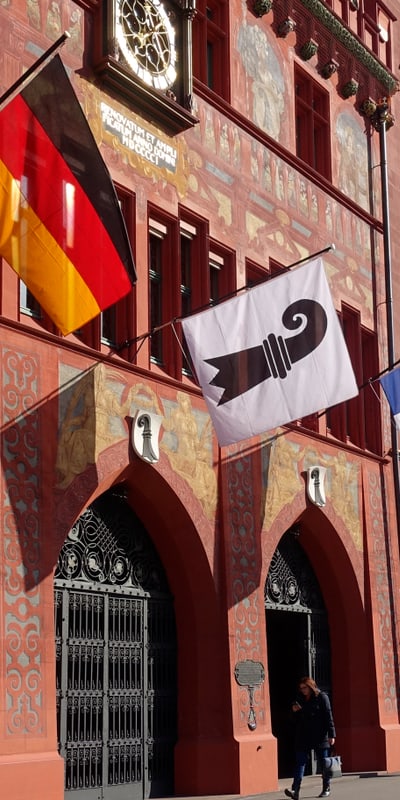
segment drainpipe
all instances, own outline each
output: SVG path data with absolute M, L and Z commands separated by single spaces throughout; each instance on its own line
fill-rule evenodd
M 387 126 L 392 121 L 387 100 L 383 99 L 377 106 L 375 117 L 376 121 L 375 126 L 379 133 L 380 145 L 381 188 L 382 196 L 383 230 L 385 279 L 386 309 L 387 339 L 388 345 L 388 368 L 392 369 L 395 362 L 394 339 L 394 325 L 391 258 L 389 198 L 388 187 L 387 160 L 386 135 Z M 397 430 L 392 420 L 391 429 L 391 442 L 397 522 L 398 534 L 400 538 L 400 481 Z

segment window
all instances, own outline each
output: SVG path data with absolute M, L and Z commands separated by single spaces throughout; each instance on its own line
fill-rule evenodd
M 377 22 L 378 30 L 377 53 L 380 60 L 390 69 L 392 68 L 391 43 L 391 21 L 393 18 L 391 14 L 377 4 Z
M 149 220 L 150 328 L 152 332 L 150 353 L 152 362 L 177 379 L 181 379 L 182 374 L 190 377 L 192 373 L 191 363 L 183 341 L 180 319 L 218 302 L 233 293 L 235 288 L 235 269 L 233 252 L 218 243 L 209 240 L 208 223 L 185 209 L 181 208 L 179 221 L 167 218 L 155 209 L 151 210 Z M 177 320 L 173 327 L 168 323 Z
M 357 0 L 327 0 L 327 3 L 333 10 L 353 32 L 359 36 L 366 46 L 390 69 L 392 68 L 392 24 L 395 19 L 394 15 L 382 4 L 372 0 L 365 0 L 361 2 Z
M 214 305 L 221 301 L 230 297 L 234 294 L 236 286 L 233 252 L 223 248 L 216 243 L 210 242 L 209 263 L 209 301 L 210 305 Z
M 103 342 L 111 345 L 117 343 L 116 326 L 117 316 L 116 311 L 116 307 L 117 306 L 113 305 L 101 313 L 101 338 Z
M 297 156 L 327 179 L 331 180 L 330 135 L 329 110 L 329 94 L 307 74 L 295 65 L 295 110 L 296 150 Z
M 381 453 L 381 444 L 380 413 L 379 400 L 368 384 L 369 379 L 378 373 L 378 358 L 377 337 L 375 333 L 366 329 L 361 326 L 359 313 L 351 309 L 344 308 L 341 315 L 343 331 L 353 367 L 357 383 L 360 388 L 358 396 L 327 410 L 327 418 L 328 426 L 332 435 L 344 442 L 349 442 L 361 448 L 377 453 Z
M 197 0 L 197 12 L 193 22 L 193 68 L 194 76 L 211 89 L 226 99 L 229 99 L 228 16 L 228 0 Z
M 20 280 L 20 308 L 23 313 L 31 316 L 37 319 L 41 319 L 42 315 L 42 311 L 41 307 L 39 303 L 22 280 Z
M 256 285 L 265 281 L 269 278 L 269 272 L 264 268 L 246 259 L 246 287 L 251 288 Z
M 363 16 L 363 38 L 365 43 L 386 66 L 390 69 L 392 68 L 391 29 L 391 25 L 394 18 L 392 14 L 382 5 L 375 3 L 372 6 L 366 3 L 365 12 Z
M 134 303 L 135 301 L 135 289 L 131 293 L 103 311 L 100 315 L 100 337 L 103 344 L 113 347 L 132 337 L 135 323 Z M 119 202 L 130 242 L 132 243 L 134 239 L 134 198 L 132 194 L 120 187 L 116 187 Z
M 149 222 L 149 272 L 150 294 L 150 330 L 155 332 L 151 334 L 150 354 L 152 359 L 161 366 L 164 362 L 164 336 L 161 326 L 168 321 L 168 312 L 167 299 L 165 295 L 167 284 L 166 277 L 170 268 L 168 253 L 169 243 L 168 226 L 162 222 L 151 218 Z

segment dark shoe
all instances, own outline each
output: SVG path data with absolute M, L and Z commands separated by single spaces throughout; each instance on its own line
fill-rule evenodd
M 318 797 L 321 798 L 325 797 L 329 797 L 330 795 L 330 788 L 325 788 L 327 789 L 323 789 L 323 790 Z
M 299 800 L 299 791 L 285 789 L 285 795 L 293 800 Z

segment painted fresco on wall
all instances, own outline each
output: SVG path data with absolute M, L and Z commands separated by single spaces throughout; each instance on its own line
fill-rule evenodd
M 347 458 L 346 453 L 342 450 L 337 450 L 335 454 L 314 452 L 307 449 L 305 453 L 303 465 L 304 471 L 316 464 L 327 468 L 326 479 L 326 494 L 331 501 L 336 513 L 340 516 L 349 532 L 356 548 L 361 551 L 363 547 L 361 524 L 361 513 L 359 499 L 359 488 L 361 480 L 360 463 Z
M 304 458 L 304 452 L 298 444 L 293 444 L 285 434 L 278 434 L 272 442 L 269 463 L 265 508 L 265 521 L 270 525 L 281 509 L 293 500 L 301 485 L 301 479 L 299 469 L 299 462 Z
M 218 111 L 200 103 L 198 109 L 200 125 L 187 136 L 191 147 L 189 157 L 188 198 L 198 210 L 210 219 L 210 232 L 212 236 L 228 236 L 232 247 L 232 236 L 241 231 L 240 245 L 252 260 L 268 267 L 269 257 L 289 264 L 312 253 L 332 242 L 336 247 L 336 252 L 325 259 L 329 279 L 334 277 L 333 288 L 341 299 L 360 309 L 363 324 L 372 327 L 374 323 L 371 260 L 371 237 L 368 223 L 350 213 L 348 209 L 276 155 L 260 142 L 252 140 L 235 125 L 230 126 L 229 147 L 217 149 L 223 119 Z M 208 158 L 208 147 L 213 147 L 213 158 Z M 377 259 L 381 242 L 377 238 Z M 213 228 L 214 220 L 219 230 Z
M 44 437 L 49 435 L 51 427 L 44 418 L 41 390 L 43 364 L 37 354 L 28 353 L 3 345 L 0 352 L 3 389 L 1 411 L 2 504 L 1 508 L 2 556 L 1 602 L 2 606 L 2 709 L 4 713 L 1 737 L 20 741 L 23 736 L 41 737 L 46 735 L 45 705 L 44 701 L 47 657 L 43 629 L 43 615 L 41 611 L 45 593 L 41 581 L 46 560 L 42 539 L 43 531 L 44 508 L 47 486 L 41 485 L 46 474 L 41 443 Z
M 172 466 L 177 473 L 187 481 L 200 501 L 207 516 L 211 519 L 215 514 L 217 499 L 217 480 L 212 464 L 212 430 L 210 417 L 202 412 L 192 408 L 190 397 L 183 392 L 177 392 L 177 403 L 166 400 L 162 401 L 165 409 L 163 425 L 164 433 L 161 443 L 161 449 L 165 450 Z
M 66 489 L 74 478 L 85 470 L 88 465 L 95 463 L 100 452 L 122 438 L 127 438 L 127 432 L 122 420 L 129 410 L 130 402 L 121 403 L 122 385 L 117 373 L 107 373 L 104 364 L 98 364 L 84 373 L 80 371 L 74 375 L 74 370 L 68 370 L 68 377 L 65 368 L 61 370 L 63 379 L 62 384 L 65 388 L 60 392 L 59 407 L 59 427 L 56 469 L 59 477 L 58 488 Z
M 163 434 L 160 446 L 169 459 L 172 469 L 186 481 L 201 504 L 208 518 L 214 518 L 217 499 L 217 483 L 213 465 L 211 420 L 205 412 L 192 408 L 190 399 L 184 392 L 177 392 L 176 401 L 167 399 L 160 400 L 150 386 L 140 382 L 129 386 L 117 371 L 107 369 L 103 363 L 82 372 L 63 365 L 60 370 L 63 388 L 59 397 L 59 423 L 56 465 L 58 489 L 66 489 L 78 475 L 82 474 L 87 467 L 96 463 L 100 454 L 107 448 L 122 440 L 128 440 L 129 433 L 127 418 L 134 417 L 136 411 L 146 409 L 160 415 L 163 419 Z
M 360 123 L 351 114 L 344 112 L 339 115 L 336 121 L 336 135 L 339 146 L 338 186 L 341 191 L 364 209 L 369 210 L 368 147 L 367 137 Z
M 56 41 L 66 29 L 70 35 L 64 47 L 67 51 L 81 53 L 83 49 L 83 26 L 84 16 L 82 10 L 71 0 L 50 0 L 44 4 L 39 0 L 0 0 L 0 7 L 5 8 L 13 7 L 14 23 L 16 18 L 20 19 L 22 23 L 26 22 L 32 31 L 39 32 L 48 38 L 50 43 Z M 39 56 L 43 50 L 38 48 L 34 42 L 29 42 L 29 30 L 26 30 L 27 49 Z M 43 45 L 44 50 L 47 45 Z
M 113 167 L 120 182 L 132 187 L 139 199 L 143 186 L 148 191 L 150 178 L 154 195 L 149 197 L 154 202 L 179 200 L 210 221 L 210 235 L 236 248 L 261 265 L 268 266 L 269 258 L 288 264 L 305 257 L 333 241 L 337 250 L 326 259 L 329 278 L 334 278 L 334 289 L 343 300 L 360 309 L 363 324 L 372 327 L 374 323 L 371 263 L 371 237 L 368 223 L 352 214 L 346 207 L 245 132 L 200 98 L 196 98 L 196 113 L 200 123 L 175 141 L 177 153 L 176 170 L 172 171 L 155 165 L 127 147 L 102 124 L 101 93 L 95 85 L 77 80 L 76 86 L 90 124 L 98 143 L 113 147 Z M 357 154 L 363 142 L 361 126 L 358 132 L 351 127 L 353 120 L 350 114 L 343 113 L 338 124 L 341 137 L 353 137 Z M 115 114 L 155 136 L 157 131 L 130 112 L 120 103 L 113 101 Z M 358 178 L 356 193 L 361 203 L 366 201 L 365 150 Z M 280 95 L 284 83 L 275 54 L 270 67 L 271 83 L 276 84 Z M 340 179 L 343 186 L 354 184 L 354 171 L 350 172 L 343 156 Z M 380 258 L 380 239 L 376 238 L 377 258 Z M 279 108 L 276 123 L 282 124 Z M 261 36 L 264 43 L 265 33 L 255 28 Z
M 264 30 L 255 25 L 251 26 L 245 24 L 240 27 L 238 38 L 238 50 L 239 56 L 242 60 L 248 77 L 252 79 L 251 85 L 252 101 L 249 105 L 252 120 L 259 128 L 267 133 L 276 140 L 280 142 L 282 116 L 284 111 L 285 83 L 280 65 L 271 43 Z
M 286 433 L 278 430 L 274 437 L 266 442 L 263 454 L 263 478 L 265 489 L 265 506 L 264 523 L 268 528 L 284 508 L 290 505 L 299 491 L 306 493 L 305 473 L 308 468 L 316 464 L 327 468 L 325 489 L 327 499 L 331 502 L 336 514 L 342 519 L 357 549 L 361 551 L 363 547 L 359 503 L 360 465 L 355 461 L 348 459 L 344 451 L 338 449 L 333 455 L 329 452 L 320 453 L 308 447 L 303 447 L 297 442 L 293 442 Z

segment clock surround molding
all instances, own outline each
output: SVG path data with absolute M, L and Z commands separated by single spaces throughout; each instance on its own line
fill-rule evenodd
M 94 70 L 102 84 L 119 99 L 170 135 L 175 135 L 196 125 L 198 121 L 192 112 L 193 94 L 192 55 L 192 22 L 195 12 L 193 0 L 108 0 L 98 6 L 95 13 L 95 29 Z

